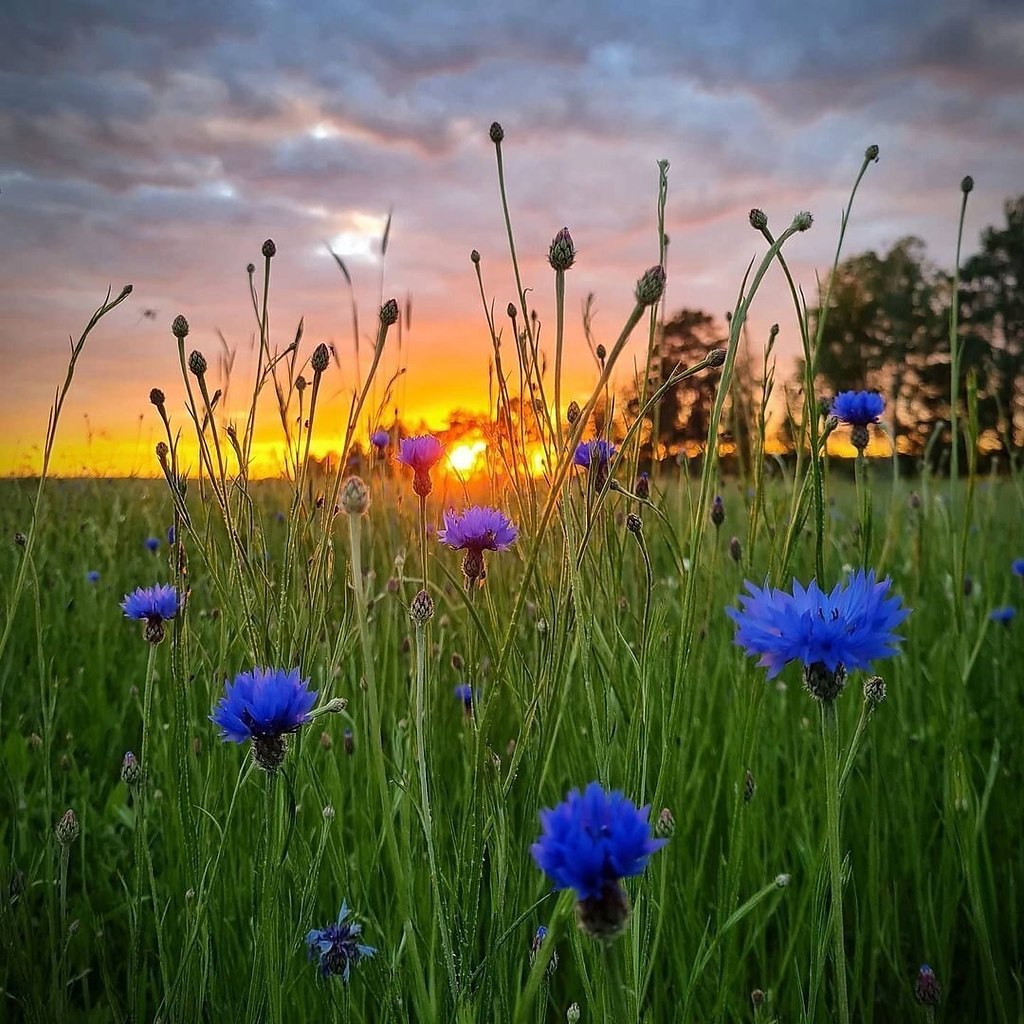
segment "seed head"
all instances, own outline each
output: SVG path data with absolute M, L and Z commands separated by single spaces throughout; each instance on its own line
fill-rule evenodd
M 201 377 L 206 373 L 207 367 L 207 362 L 201 351 L 195 350 L 190 355 L 188 361 L 189 370 L 197 377 Z
M 796 230 L 803 232 L 809 230 L 813 223 L 813 217 L 811 213 L 807 211 L 801 211 L 795 216 L 793 223 Z
M 764 211 L 757 208 L 752 208 L 749 213 L 749 219 L 751 226 L 757 230 L 762 231 L 766 229 L 768 224 L 767 217 Z
M 153 388 L 150 392 L 149 399 L 152 405 L 159 409 L 163 407 L 165 403 L 165 394 L 158 388 Z
M 742 548 L 739 539 L 735 536 L 730 538 L 729 547 L 729 552 L 730 556 L 734 562 L 739 563 L 742 557 Z
M 666 274 L 664 268 L 659 264 L 648 269 L 637 282 L 635 293 L 636 301 L 644 306 L 649 306 L 658 302 L 663 293 L 666 281 Z
M 55 827 L 55 835 L 59 845 L 66 848 L 73 844 L 80 834 L 80 826 L 76 815 L 73 809 L 68 809 L 59 820 Z
M 381 323 L 385 326 L 391 326 L 398 322 L 399 316 L 399 307 L 396 298 L 391 298 L 381 306 L 379 317 Z
M 764 1005 L 766 997 L 762 989 L 754 989 L 751 994 L 751 1000 L 755 1011 L 760 1009 Z
M 886 685 L 883 679 L 878 676 L 873 676 L 864 682 L 863 691 L 865 700 L 872 708 L 876 707 L 884 701 L 886 696 Z
M 329 362 L 329 350 L 326 344 L 320 343 L 316 348 L 311 358 L 311 366 L 316 374 L 321 374 L 326 370 Z
M 503 141 L 504 137 L 504 130 L 499 122 L 495 121 L 490 125 L 489 134 L 491 141 L 497 145 Z
M 433 600 L 429 593 L 425 590 L 420 590 L 413 599 L 410 606 L 410 617 L 415 625 L 420 626 L 424 626 L 433 617 L 435 609 Z
M 914 988 L 915 997 L 919 1004 L 933 1009 L 939 1005 L 941 998 L 941 990 L 933 970 L 929 965 L 923 964 L 919 969 Z
M 189 324 L 187 320 L 183 315 L 179 314 L 173 319 L 171 327 L 171 331 L 173 335 L 180 340 L 185 338 L 189 332 Z
M 570 425 L 575 425 L 581 414 L 581 409 L 577 402 L 574 400 L 568 404 L 566 415 L 567 421 Z
M 551 267 L 557 271 L 565 271 L 571 268 L 575 260 L 576 252 L 572 238 L 568 228 L 564 226 L 554 237 L 549 248 L 548 260 Z
M 865 152 L 865 160 L 870 161 L 877 162 L 879 158 L 879 148 L 877 144 L 873 144 L 868 146 Z
M 720 348 L 716 348 L 709 351 L 706 358 L 709 366 L 716 368 L 723 366 L 726 359 L 726 351 Z
M 974 180 L 972 176 L 968 175 L 961 180 L 961 190 L 965 195 L 970 193 L 974 187 Z
M 777 888 L 785 888 L 791 883 L 791 876 L 786 873 L 781 873 L 775 877 L 774 883 Z
M 642 531 L 642 522 L 639 516 L 634 513 L 628 513 L 626 517 L 626 527 L 628 531 L 639 537 Z
M 350 515 L 361 515 L 366 513 L 370 503 L 370 496 L 369 491 L 365 483 L 360 477 L 354 475 L 347 478 L 342 486 L 341 497 L 341 507 Z
M 264 241 L 261 251 L 264 257 L 270 259 L 276 255 L 276 245 L 272 239 L 268 239 Z

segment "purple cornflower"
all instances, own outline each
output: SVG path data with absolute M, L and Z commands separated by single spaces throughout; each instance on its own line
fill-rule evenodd
M 989 615 L 989 620 L 1007 625 L 1016 616 L 1016 610 L 1014 606 L 1008 605 L 993 608 Z
M 145 623 L 143 634 L 145 639 L 152 644 L 159 644 L 164 636 L 163 622 L 175 618 L 178 608 L 178 597 L 175 588 L 170 585 L 157 585 L 149 588 L 139 588 L 125 596 L 121 604 L 125 617 Z
M 910 614 L 899 598 L 888 596 L 892 580 L 876 581 L 874 571 L 857 570 L 846 584 L 837 584 L 828 595 L 813 580 L 806 589 L 794 579 L 792 594 L 771 587 L 760 588 L 746 581 L 748 593 L 740 597 L 741 607 L 726 610 L 737 626 L 734 641 L 768 669 L 768 679 L 775 677 L 789 661 L 803 663 L 805 685 L 810 693 L 822 702 L 832 701 L 842 689 L 848 669 L 867 669 L 872 661 L 897 654 L 901 637 L 893 631 Z
M 305 941 L 307 945 L 309 958 L 316 961 L 319 972 L 323 977 L 340 976 L 345 983 L 349 981 L 351 966 L 358 965 L 361 960 L 372 957 L 376 952 L 375 948 L 362 944 L 358 940 L 362 930 L 361 925 L 347 920 L 349 913 L 344 901 L 336 922 L 322 929 L 313 929 L 307 933 Z
M 301 679 L 298 667 L 289 671 L 267 668 L 255 668 L 250 672 L 240 672 L 231 683 L 225 682 L 224 694 L 209 717 L 221 730 L 222 740 L 241 744 L 250 738 L 253 742 L 253 756 L 259 766 L 271 772 L 282 764 L 285 753 L 285 736 L 298 730 L 310 720 L 310 712 L 318 692 L 309 690 L 307 680 Z
M 390 438 L 389 432 L 383 428 L 379 428 L 370 433 L 370 441 L 372 445 L 379 453 L 383 453 L 384 449 L 388 446 Z
M 922 964 L 916 977 L 914 989 L 915 997 L 919 1004 L 931 1008 L 937 1007 L 941 999 L 941 990 L 933 970 L 928 964 Z
M 651 854 L 665 845 L 666 839 L 653 839 L 648 819 L 649 807 L 638 808 L 619 791 L 608 792 L 597 782 L 591 782 L 583 793 L 573 789 L 557 807 L 540 811 L 542 834 L 530 850 L 535 863 L 553 880 L 555 889 L 574 889 L 578 900 L 577 912 L 580 925 L 591 937 L 611 939 L 622 933 L 629 918 L 629 900 L 619 880 L 643 873 Z
M 145 541 L 145 547 L 154 555 L 159 551 L 160 542 L 158 538 L 154 536 L 150 536 Z
M 430 493 L 432 486 L 430 471 L 444 454 L 444 448 L 440 441 L 431 434 L 413 437 L 403 438 L 400 442 L 397 460 L 413 469 L 414 473 L 413 490 L 419 497 L 424 498 Z
M 604 439 L 596 439 L 588 442 L 581 442 L 576 448 L 573 459 L 575 465 L 589 470 L 593 480 L 595 489 L 600 489 L 607 479 L 609 463 L 616 453 L 616 448 L 613 443 Z
M 868 425 L 877 423 L 884 410 L 885 404 L 881 395 L 872 391 L 846 391 L 838 394 L 831 401 L 831 413 L 841 421 L 852 426 L 851 443 L 862 453 L 869 441 Z
M 469 684 L 463 683 L 455 686 L 453 691 L 456 698 L 462 702 L 465 715 L 468 717 L 472 715 L 474 698 L 472 687 Z
M 91 570 L 86 573 L 86 580 L 91 584 L 97 584 L 101 578 L 101 574 L 96 570 Z
M 518 530 L 501 511 L 490 507 L 473 506 L 458 514 L 451 508 L 444 513 L 445 528 L 438 531 L 438 539 L 455 550 L 464 550 L 463 571 L 470 586 L 484 579 L 486 574 L 483 551 L 505 551 L 517 538 Z
M 1011 569 L 1014 575 L 1021 577 L 1024 577 L 1024 558 L 1012 560 Z

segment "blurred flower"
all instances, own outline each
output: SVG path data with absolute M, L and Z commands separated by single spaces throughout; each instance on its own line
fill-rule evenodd
M 379 428 L 370 433 L 370 441 L 373 446 L 378 452 L 382 452 L 388 445 L 390 438 L 389 431 Z
M 413 437 L 403 438 L 400 442 L 397 460 L 413 469 L 414 473 L 413 490 L 419 496 L 424 499 L 432 489 L 430 470 L 444 455 L 444 446 L 432 434 Z
M 639 809 L 619 791 L 606 792 L 598 782 L 592 782 L 583 793 L 573 789 L 557 807 L 540 811 L 542 834 L 531 850 L 534 861 L 554 881 L 556 889 L 574 889 L 578 899 L 577 912 L 581 927 L 594 938 L 614 938 L 625 929 L 629 914 L 628 899 L 619 879 L 642 874 L 650 856 L 664 845 L 666 840 L 652 838 L 647 807 Z
M 468 716 L 472 715 L 474 698 L 472 687 L 468 684 L 462 683 L 454 686 L 454 696 L 462 702 L 465 714 Z
M 157 585 L 149 588 L 139 588 L 124 597 L 121 604 L 125 617 L 144 622 L 144 638 L 153 645 L 159 643 L 164 637 L 163 622 L 175 618 L 178 608 L 178 599 L 176 589 L 170 585 Z
M 876 582 L 874 571 L 857 570 L 845 584 L 838 584 L 826 595 L 813 580 L 806 589 L 794 579 L 792 593 L 746 583 L 748 594 L 740 596 L 741 607 L 726 610 L 737 626 L 734 641 L 768 669 L 768 679 L 774 678 L 790 661 L 800 661 L 804 667 L 805 686 L 818 700 L 832 700 L 842 689 L 847 669 L 867 669 L 873 660 L 897 654 L 900 638 L 893 630 L 910 614 L 898 597 L 889 597 L 890 578 Z
M 286 670 L 255 667 L 251 672 L 240 672 L 232 683 L 225 683 L 224 694 L 209 717 L 221 730 L 222 740 L 239 743 L 252 739 L 255 761 L 266 770 L 273 771 L 283 762 L 285 751 L 284 736 L 297 731 L 310 720 L 310 711 L 318 693 L 308 689 L 308 680 L 301 679 L 299 669 Z
M 142 768 L 133 752 L 127 751 L 123 757 L 121 771 L 121 778 L 128 786 L 133 787 L 139 784 L 142 779 Z
M 1013 619 L 1016 613 L 1015 607 L 1010 605 L 996 607 L 988 614 L 991 621 L 1007 624 Z
M 1015 559 L 1011 564 L 1011 569 L 1014 575 L 1024 577 L 1024 558 L 1020 559 Z
M 348 982 L 351 968 L 362 960 L 373 956 L 377 950 L 357 941 L 362 931 L 361 925 L 348 921 L 348 909 L 344 901 L 336 922 L 322 929 L 314 929 L 308 932 L 305 939 L 310 960 L 317 960 L 318 970 L 323 977 L 340 976 L 344 982 Z
M 173 524 L 167 528 L 167 541 L 169 545 L 174 545 L 176 538 L 175 529 Z
M 150 536 L 145 541 L 145 546 L 151 553 L 156 554 L 159 549 L 160 543 L 159 539 L 153 536 Z
M 91 584 L 95 584 L 99 582 L 101 575 L 98 570 L 91 570 L 86 573 L 86 580 Z
M 451 508 L 444 513 L 445 528 L 438 531 L 438 539 L 455 550 L 464 550 L 463 571 L 470 585 L 484 578 L 485 572 L 483 551 L 505 551 L 517 538 L 518 530 L 500 510 L 482 506 L 473 506 L 458 514 Z
M 716 495 L 713 500 L 710 510 L 710 518 L 716 529 L 720 527 L 724 521 L 725 517 L 725 512 L 723 499 L 720 495 Z

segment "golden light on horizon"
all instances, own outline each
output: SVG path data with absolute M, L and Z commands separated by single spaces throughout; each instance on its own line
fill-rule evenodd
M 450 467 L 464 477 L 481 468 L 477 463 L 482 463 L 482 458 L 487 446 L 483 440 L 469 443 L 461 443 L 455 446 L 447 455 L 447 460 Z

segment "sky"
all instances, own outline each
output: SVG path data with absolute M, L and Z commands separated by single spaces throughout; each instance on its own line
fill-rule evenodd
M 582 336 L 580 309 L 593 292 L 596 340 L 611 344 L 631 307 L 634 281 L 657 257 L 657 160 L 670 161 L 666 230 L 670 237 L 667 306 L 731 310 L 747 264 L 765 248 L 746 218 L 750 207 L 763 207 L 777 232 L 804 208 L 816 215 L 812 230 L 791 240 L 788 260 L 809 296 L 834 255 L 841 211 L 868 145 L 881 148 L 857 198 L 844 252 L 886 247 L 908 233 L 923 237 L 935 262 L 952 265 L 962 175 L 975 177 L 964 237 L 969 254 L 986 224 L 1001 223 L 1004 198 L 1024 191 L 1024 7 L 1016 0 L 864 0 L 611 3 L 603 0 L 458 4 L 185 0 L 161 5 L 116 0 L 70 3 L 8 0 L 0 12 L 5 51 L 0 77 L 0 473 L 37 471 L 49 404 L 66 370 L 69 335 L 77 336 L 108 288 L 131 282 L 134 295 L 97 328 L 85 347 L 62 420 L 54 466 L 62 473 L 154 473 L 159 424 L 147 397 L 152 386 L 164 388 L 175 423 L 185 423 L 171 319 L 182 312 L 193 326 L 189 341 L 214 363 L 221 333 L 238 354 L 227 415 L 240 416 L 255 324 L 245 271 L 268 236 L 277 244 L 270 294 L 272 345 L 283 349 L 304 317 L 302 359 L 322 340 L 336 344 L 343 366 L 330 371 L 320 446 L 335 440 L 356 375 L 348 292 L 325 244 L 341 253 L 352 275 L 364 331 L 372 325 L 381 294 L 412 301 L 411 329 L 384 355 L 385 372 L 405 371 L 396 390 L 404 421 L 440 426 L 451 408 L 486 409 L 490 343 L 469 252 L 480 250 L 487 297 L 501 311 L 515 295 L 488 126 L 496 119 L 505 127 L 504 162 L 517 248 L 549 353 L 553 329 L 553 281 L 545 257 L 553 233 L 569 225 L 580 255 L 567 277 L 566 395 L 587 394 L 597 372 Z M 750 315 L 755 339 L 778 320 L 782 355 L 796 347 L 796 325 L 781 277 L 767 276 Z M 262 410 L 259 438 L 270 463 L 277 434 L 270 410 Z M 380 260 L 380 236 L 392 212 L 387 258 Z M 640 341 L 625 354 L 624 372 L 640 352 Z

